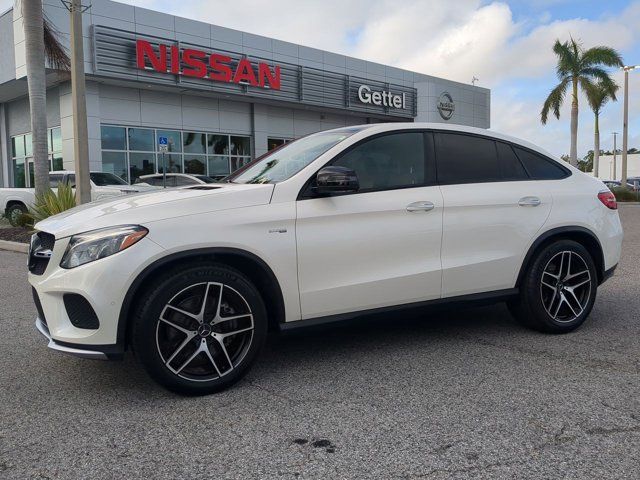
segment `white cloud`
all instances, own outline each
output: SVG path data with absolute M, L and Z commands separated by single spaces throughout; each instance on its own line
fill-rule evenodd
M 0 0 L 0 14 L 3 13 L 13 6 L 13 0 Z
M 563 111 L 560 121 L 552 120 L 545 126 L 540 125 L 539 112 L 546 95 L 556 83 L 552 78 L 556 60 L 551 47 L 556 38 L 567 39 L 572 35 L 587 47 L 603 44 L 622 50 L 629 49 L 640 41 L 640 35 L 630 26 L 640 24 L 640 2 L 635 2 L 618 15 L 595 20 L 580 18 L 579 4 L 576 5 L 576 18 L 553 22 L 548 15 L 516 22 L 508 5 L 500 1 L 484 4 L 477 0 L 408 0 L 401 2 L 386 0 L 355 0 L 351 1 L 327 0 L 321 3 L 286 0 L 237 0 L 220 9 L 217 2 L 196 1 L 188 11 L 198 11 L 198 19 L 234 28 L 406 68 L 467 83 L 475 76 L 481 80 L 478 84 L 492 89 L 492 123 L 494 128 L 538 143 L 557 154 L 568 152 L 568 103 Z M 583 98 L 580 119 L 579 153 L 583 154 L 591 147 L 593 119 Z M 621 129 L 621 108 L 615 104 L 604 109 L 602 117 L 603 144 L 606 144 L 605 128 Z M 545 92 L 508 89 L 520 80 L 530 82 L 534 79 L 549 84 Z M 548 6 L 557 0 L 540 0 L 540 7 Z M 640 128 L 640 119 L 636 118 L 629 123 L 636 129 Z M 638 112 L 638 107 L 633 99 L 631 112 Z M 179 14 L 185 15 L 185 6 L 181 4 Z M 640 86 L 632 88 L 640 98 Z

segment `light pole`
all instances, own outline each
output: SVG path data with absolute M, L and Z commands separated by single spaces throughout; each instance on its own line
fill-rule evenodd
M 639 66 L 633 65 L 631 66 L 623 66 L 624 74 L 624 86 L 623 127 L 623 136 L 622 159 L 621 185 L 626 188 L 627 182 L 627 166 L 628 134 L 628 79 L 629 71 L 633 70 Z
M 74 159 L 76 186 L 76 199 L 78 204 L 83 204 L 91 201 L 91 191 L 89 171 L 89 159 L 87 113 L 85 93 L 85 80 L 82 23 L 82 13 L 89 8 L 82 5 L 80 0 L 61 0 L 70 13 L 71 76 L 71 84 L 74 142 Z
M 613 138 L 613 172 L 611 178 L 612 180 L 616 180 L 616 152 L 617 148 L 616 141 L 618 133 L 619 132 L 612 132 Z

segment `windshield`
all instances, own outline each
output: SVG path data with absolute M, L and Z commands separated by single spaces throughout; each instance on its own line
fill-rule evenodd
M 290 178 L 332 147 L 365 127 L 355 127 L 316 133 L 289 143 L 267 155 L 246 169 L 228 178 L 231 183 L 276 183 Z
M 128 185 L 126 181 L 112 173 L 98 172 L 90 172 L 90 178 L 96 186 L 121 185 Z

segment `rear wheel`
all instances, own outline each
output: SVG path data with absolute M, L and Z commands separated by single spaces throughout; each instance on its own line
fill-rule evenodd
M 199 395 L 211 393 L 227 388 L 243 377 L 255 359 L 265 341 L 267 329 L 267 319 L 264 304 L 257 290 L 248 279 L 239 272 L 223 265 L 212 265 L 203 267 L 197 266 L 175 271 L 165 276 L 151 290 L 151 294 L 139 309 L 135 319 L 132 342 L 134 350 L 151 376 L 168 389 L 181 393 Z
M 589 314 L 595 301 L 597 288 L 597 276 L 594 262 L 588 251 L 579 243 L 569 240 L 561 240 L 549 245 L 542 249 L 533 261 L 523 279 L 519 298 L 509 303 L 509 308 L 518 321 L 529 327 L 540 331 L 552 333 L 565 333 L 573 330 L 581 325 Z

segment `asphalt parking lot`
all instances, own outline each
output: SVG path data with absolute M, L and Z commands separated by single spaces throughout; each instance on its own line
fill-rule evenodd
M 51 352 L 33 325 L 35 313 L 26 279 L 26 255 L 0 250 L 0 478 L 460 478 L 638 478 L 640 467 L 640 204 L 620 208 L 626 233 L 622 262 L 614 277 L 601 288 L 592 316 L 579 331 L 559 337 L 527 331 L 514 323 L 503 305 L 386 319 L 271 338 L 256 367 L 234 389 L 212 396 L 191 399 L 174 395 L 153 384 L 130 355 L 122 363 L 81 360 Z

